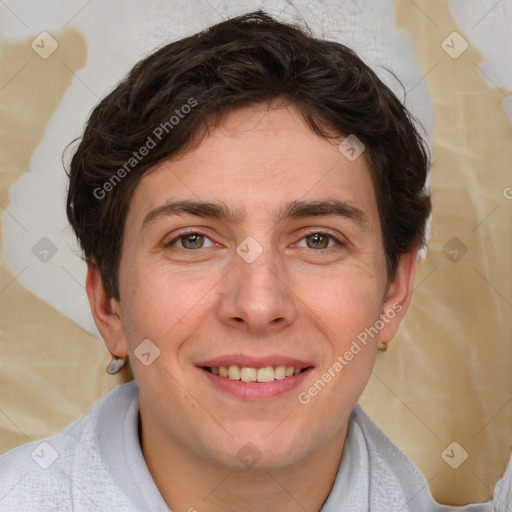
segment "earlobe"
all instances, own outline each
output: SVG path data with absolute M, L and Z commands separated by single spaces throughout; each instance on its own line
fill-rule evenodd
M 412 251 L 401 256 L 395 277 L 388 285 L 385 301 L 384 300 L 382 314 L 385 324 L 384 328 L 380 331 L 379 338 L 379 343 L 387 343 L 394 337 L 404 316 L 408 309 L 413 291 L 417 260 L 417 249 Z
M 103 285 L 99 268 L 93 263 L 89 263 L 87 272 L 86 283 L 86 289 L 91 309 L 95 323 L 108 349 L 112 355 L 121 358 L 128 355 L 121 310 L 119 301 L 110 296 L 106 291 Z

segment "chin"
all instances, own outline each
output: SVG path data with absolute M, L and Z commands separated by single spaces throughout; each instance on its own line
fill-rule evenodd
M 310 431 L 304 435 L 291 435 L 285 428 L 279 435 L 275 433 L 268 434 L 277 426 L 273 425 L 272 427 L 266 428 L 264 433 L 254 433 L 254 428 L 244 434 L 240 433 L 224 443 L 212 443 L 212 438 L 208 439 L 209 446 L 205 446 L 205 453 L 209 453 L 209 457 L 212 462 L 227 467 L 232 470 L 244 469 L 248 470 L 275 471 L 299 463 L 313 451 L 319 448 L 315 443 Z

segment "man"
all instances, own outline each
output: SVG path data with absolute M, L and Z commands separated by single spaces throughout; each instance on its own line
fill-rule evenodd
M 14 450 L 0 459 L 2 510 L 69 510 L 278 511 L 449 510 L 433 501 L 423 476 L 355 404 L 369 379 L 377 351 L 392 339 L 409 305 L 418 254 L 431 204 L 424 186 L 429 162 L 423 143 L 404 107 L 357 56 L 341 44 L 320 40 L 258 12 L 227 21 L 196 35 L 165 46 L 142 61 L 93 111 L 71 164 L 67 211 L 88 263 L 87 290 L 95 322 L 113 358 L 112 372 L 129 356 L 136 380 L 109 393 L 83 418 L 52 439 Z M 495 510 L 510 498 L 510 467 L 492 501 L 467 510 Z

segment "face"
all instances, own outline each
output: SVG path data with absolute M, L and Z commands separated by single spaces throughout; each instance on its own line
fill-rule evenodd
M 315 135 L 293 107 L 274 109 L 263 107 L 234 110 L 191 152 L 162 164 L 145 175 L 134 192 L 126 222 L 119 276 L 120 301 L 111 300 L 119 326 L 99 328 L 113 353 L 130 355 L 133 370 L 140 387 L 140 404 L 144 430 L 212 462 L 240 468 L 244 453 L 260 458 L 259 467 L 275 468 L 298 462 L 341 438 L 351 410 L 367 382 L 373 368 L 379 335 L 386 342 L 396 331 L 405 304 L 400 283 L 388 283 L 375 193 L 364 154 L 351 162 L 336 145 Z

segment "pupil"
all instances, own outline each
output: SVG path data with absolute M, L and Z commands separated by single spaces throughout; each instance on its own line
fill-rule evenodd
M 307 238 L 312 241 L 313 248 L 326 248 L 328 244 L 327 237 L 321 234 L 313 234 L 315 235 L 311 235 Z M 308 242 L 308 246 L 310 245 Z
M 187 235 L 184 239 L 184 244 L 185 248 L 193 249 L 196 248 L 200 248 L 203 244 L 203 235 L 197 234 L 190 234 L 192 235 Z

